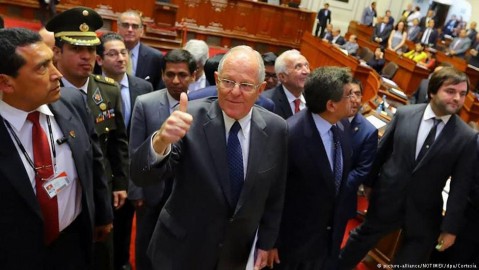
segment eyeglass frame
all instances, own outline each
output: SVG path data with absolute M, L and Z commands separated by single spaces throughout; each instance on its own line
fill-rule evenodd
M 103 55 L 106 56 L 114 58 L 118 58 L 120 54 L 124 57 L 128 57 L 129 53 L 127 49 L 123 49 L 119 51 L 113 50 L 109 50 L 108 52 L 104 52 Z
M 233 80 L 227 79 L 225 79 L 218 77 L 218 81 L 221 83 L 223 83 L 223 86 L 228 89 L 233 90 L 238 84 L 238 88 L 243 92 L 250 93 L 257 89 L 263 82 L 260 83 L 255 85 L 256 84 L 241 82 L 243 83 L 239 83 Z M 241 88 L 244 87 L 252 87 L 251 90 L 245 90 Z M 233 84 L 234 82 L 234 85 L 230 86 L 225 85 L 225 83 L 229 83 Z

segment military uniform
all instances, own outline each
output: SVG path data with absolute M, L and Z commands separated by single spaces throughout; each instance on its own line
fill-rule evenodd
M 123 118 L 120 88 L 112 79 L 97 75 L 89 75 L 85 101 L 95 124 L 95 129 L 98 135 L 102 150 L 105 157 L 104 162 L 106 175 L 109 183 L 109 195 L 111 196 L 113 191 L 126 191 L 128 186 L 128 171 L 129 167 L 128 144 L 126 129 Z M 102 27 L 103 21 L 99 14 L 90 8 L 82 7 L 72 8 L 56 16 L 46 24 L 46 29 L 53 32 L 56 39 L 62 42 L 77 46 L 82 46 L 92 47 L 100 44 L 100 41 L 94 31 Z M 99 242 L 95 243 L 94 252 L 94 269 L 100 269 L 104 270 L 113 269 L 113 253 L 112 236 L 111 233 L 105 242 Z

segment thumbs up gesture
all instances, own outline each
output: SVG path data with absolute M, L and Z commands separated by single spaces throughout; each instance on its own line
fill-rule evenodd
M 156 134 L 153 139 L 153 147 L 156 153 L 163 155 L 170 144 L 175 143 L 184 137 L 188 131 L 194 118 L 187 112 L 188 102 L 188 98 L 186 93 L 181 93 L 180 97 L 179 106 L 178 110 L 174 111 L 165 121 L 160 128 Z

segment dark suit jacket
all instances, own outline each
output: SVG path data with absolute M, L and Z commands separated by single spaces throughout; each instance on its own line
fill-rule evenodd
M 325 9 L 323 8 L 324 9 L 320 9 L 317 15 L 318 22 L 320 26 L 325 27 L 326 27 L 327 24 L 331 22 L 331 10 L 328 9 L 328 13 L 329 14 L 325 15 Z
M 155 90 L 164 88 L 164 84 L 161 77 L 161 67 L 163 60 L 163 56 L 161 52 L 142 43 L 140 43 L 139 54 L 135 76 L 146 80 L 150 82 Z
M 354 218 L 357 214 L 357 192 L 359 187 L 366 179 L 371 169 L 372 164 L 376 154 L 378 142 L 378 131 L 372 124 L 359 113 L 358 112 L 349 124 L 353 152 L 352 157 L 352 162 L 351 170 L 348 176 L 347 186 L 349 190 L 349 192 L 346 203 L 349 208 L 349 218 Z M 346 118 L 345 121 L 349 122 Z
M 334 43 L 340 45 L 342 45 L 346 43 L 346 40 L 343 38 L 345 37 L 339 36 Z M 332 35 L 328 37 L 327 39 L 331 44 L 334 38 Z
M 379 44 L 383 45 L 387 44 L 388 40 L 389 37 L 393 29 L 390 25 L 385 25 L 383 29 L 383 31 L 381 31 L 381 25 L 383 24 L 377 24 L 374 28 L 374 30 L 372 38 L 373 42 L 376 37 L 382 39 L 382 42 Z
M 380 141 L 376 158 L 370 176 L 373 181 L 373 191 L 371 195 L 368 212 L 368 219 L 375 224 L 403 224 L 412 235 L 420 235 L 425 239 L 436 240 L 440 230 L 446 232 L 457 234 L 462 223 L 472 176 L 472 169 L 476 161 L 476 133 L 456 115 L 452 115 L 450 119 L 427 153 L 419 163 L 415 162 L 416 143 L 419 126 L 427 104 L 416 105 L 404 106 L 398 109 L 393 119 L 388 125 L 386 132 Z M 442 216 L 443 201 L 442 196 L 442 190 L 450 175 L 451 182 L 446 215 Z
M 261 95 L 272 100 L 275 106 L 274 109 L 274 113 L 275 113 L 286 119 L 293 115 L 292 111 L 282 85 L 282 83 L 275 88 L 264 91 Z
M 136 100 L 138 96 L 151 92 L 154 90 L 151 84 L 147 81 L 143 79 L 133 76 L 127 75 L 129 83 L 130 98 L 131 110 L 130 118 L 128 127 L 127 128 L 127 135 L 130 133 L 131 121 L 132 116 L 135 103 Z
M 343 152 L 343 176 L 339 194 L 336 195 L 334 177 L 322 140 L 314 122 L 312 115 L 307 108 L 287 119 L 289 132 L 288 141 L 288 155 L 292 158 L 288 158 L 288 172 L 283 215 L 277 245 L 281 262 L 286 263 L 313 260 L 324 257 L 336 262 L 346 223 L 344 216 L 344 200 L 347 193 L 346 185 L 351 161 L 351 147 L 349 139 L 341 131 L 341 144 Z
M 209 97 L 217 97 L 217 90 L 216 85 L 212 85 L 214 86 L 209 86 L 190 93 L 188 95 L 188 99 L 190 100 L 194 100 Z M 254 103 L 268 110 L 269 111 L 274 112 L 275 104 L 271 100 L 260 95 L 256 102 Z
M 426 21 L 427 17 L 425 16 L 423 16 L 420 20 L 419 26 L 421 27 L 421 28 L 423 32 L 427 27 Z M 433 19 L 431 20 L 434 20 L 435 24 L 434 24 L 436 28 L 438 26 L 438 22 L 435 16 L 431 18 Z
M 0 260 L 2 269 L 41 269 L 47 249 L 44 244 L 43 220 L 39 204 L 14 142 L 11 138 L 5 125 L 3 119 L 0 119 L 0 140 L 2 144 L 0 151 L 0 202 L 1 206 L 0 211 L 1 218 L 0 225 Z M 93 240 L 93 226 L 107 224 L 113 221 L 111 203 L 108 198 L 106 181 L 102 163 L 102 156 L 92 122 L 87 112 L 80 92 L 69 89 L 63 89 L 61 99 L 49 106 L 56 120 L 64 135 L 70 139 L 66 141 L 71 149 L 82 190 L 82 212 L 80 216 L 80 228 L 87 258 L 89 258 Z M 74 131 L 76 137 L 70 137 L 70 131 Z
M 223 115 L 217 100 L 203 99 L 189 103 L 188 112 L 193 115 L 194 120 L 190 129 L 184 138 L 172 146 L 171 153 L 159 164 L 152 164 L 150 154 L 150 136 L 132 156 L 131 170 L 132 180 L 140 186 L 158 182 L 174 174 L 175 180 L 172 192 L 165 206 L 162 210 L 147 253 L 152 260 L 155 269 L 191 269 L 202 270 L 220 269 L 237 270 L 244 270 L 257 229 L 258 235 L 257 247 L 264 250 L 272 249 L 277 236 L 281 214 L 286 176 L 286 146 L 287 128 L 284 120 L 260 107 L 254 106 L 252 114 L 248 165 L 243 189 L 236 207 L 232 205 L 226 153 L 226 139 Z
M 130 154 L 133 154 L 154 132 L 158 130 L 166 119 L 170 114 L 170 105 L 168 101 L 166 88 L 161 90 L 152 92 L 138 97 L 132 114 L 132 121 L 131 123 L 132 129 L 130 133 Z M 144 199 L 146 204 L 151 207 L 158 207 L 164 196 L 162 195 L 165 188 L 165 181 L 160 182 L 160 183 L 143 188 L 137 186 L 133 183 L 130 183 L 128 193 L 128 197 L 133 200 Z
M 425 78 L 427 79 L 422 79 L 418 88 L 414 94 L 412 96 L 410 100 L 411 105 L 412 104 L 429 103 L 428 97 L 427 90 L 429 83 L 429 78 Z
M 438 33 L 436 29 L 433 29 L 433 30 L 430 34 L 426 43 L 426 44 L 431 45 L 433 46 L 431 47 L 436 47 L 436 45 L 438 37 Z M 419 40 L 420 41 L 422 42 L 422 37 L 425 33 L 426 30 L 424 30 Z

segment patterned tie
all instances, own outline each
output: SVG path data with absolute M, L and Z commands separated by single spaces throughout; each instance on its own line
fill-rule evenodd
M 51 155 L 49 143 L 46 135 L 39 123 L 40 112 L 36 111 L 29 114 L 27 118 L 33 125 L 32 132 L 33 148 L 34 164 L 36 173 L 35 178 L 35 186 L 37 198 L 39 202 L 44 221 L 45 243 L 48 245 L 59 236 L 59 227 L 58 208 L 57 197 L 50 198 L 43 187 L 44 180 L 52 177 L 54 173 L 52 165 Z
M 133 62 L 132 64 L 133 60 L 133 55 L 131 51 L 130 50 L 128 55 L 127 69 L 127 73 L 130 75 L 134 75 L 133 72 Z
M 243 164 L 242 149 L 237 135 L 239 130 L 241 129 L 240 123 L 236 121 L 231 128 L 229 134 L 228 138 L 227 151 L 227 155 L 229 171 L 229 175 L 231 184 L 231 191 L 234 205 L 236 206 L 238 199 L 239 199 L 244 182 L 244 175 Z
M 301 100 L 299 99 L 295 99 L 294 102 L 294 112 L 295 114 L 299 112 L 300 110 L 300 106 Z
M 416 161 L 418 164 L 425 155 L 432 145 L 434 143 L 436 135 L 437 127 L 442 120 L 440 119 L 433 118 L 434 124 L 426 138 L 420 151 L 416 159 Z
M 331 131 L 333 135 L 333 170 L 335 185 L 336 193 L 338 195 L 341 184 L 343 169 L 342 149 L 341 147 L 339 131 L 337 126 L 333 125 L 332 124 Z

